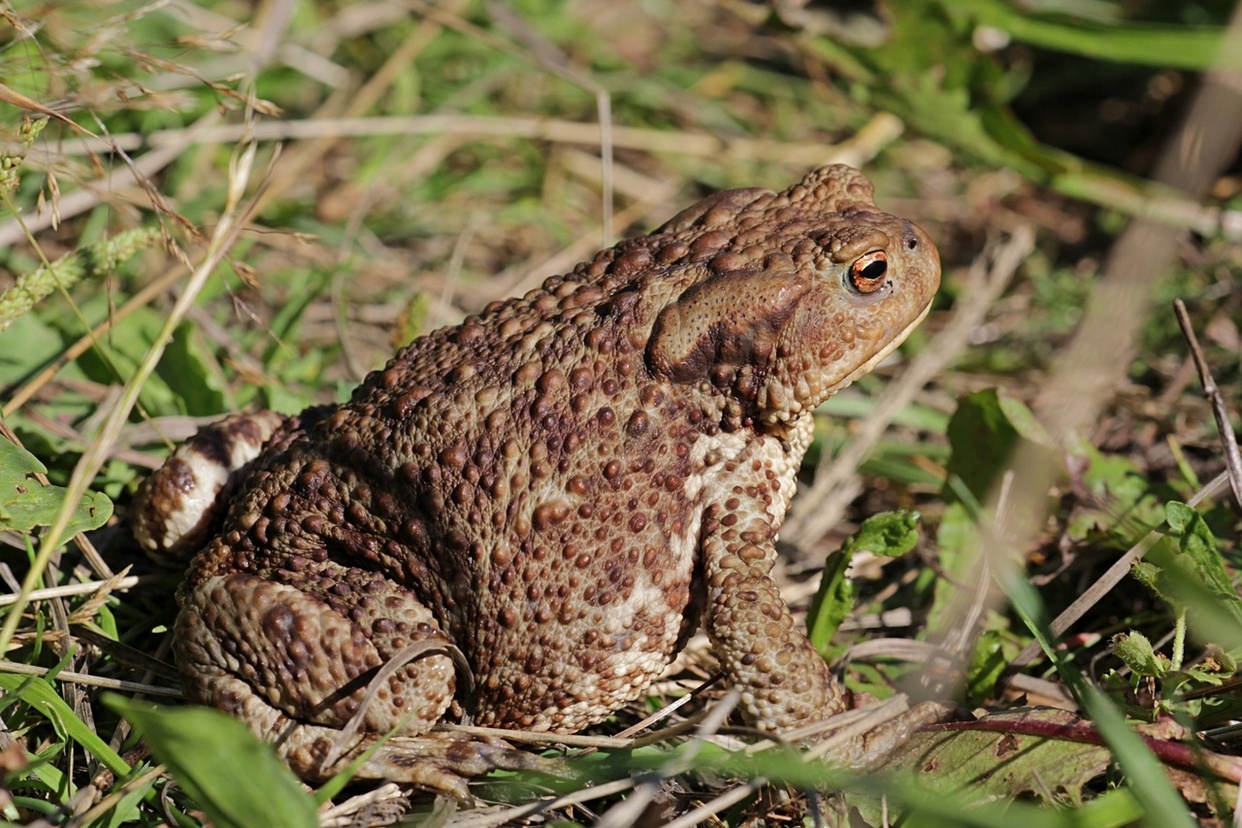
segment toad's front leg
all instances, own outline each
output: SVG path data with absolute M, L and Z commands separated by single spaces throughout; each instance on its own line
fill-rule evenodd
M 770 575 L 775 559 L 775 529 L 766 513 L 737 486 L 732 496 L 708 509 L 703 526 L 703 546 L 707 593 L 705 627 L 728 681 L 741 690 L 741 707 L 745 717 L 762 730 L 781 731 L 824 720 L 851 707 L 851 698 L 796 623 Z M 930 701 L 922 703 L 878 727 L 847 741 L 829 755 L 832 760 L 849 767 L 867 767 L 880 763 L 920 726 L 959 717 L 959 707 L 950 703 Z

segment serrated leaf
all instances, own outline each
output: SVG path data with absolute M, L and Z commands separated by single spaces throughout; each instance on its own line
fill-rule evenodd
M 900 557 L 914 549 L 920 538 L 919 524 L 920 516 L 918 511 L 903 509 L 877 514 L 863 521 L 858 530 L 845 541 L 842 548 L 852 554 L 861 551 L 867 551 L 879 556 Z
M 25 533 L 32 531 L 35 527 L 53 524 L 65 500 L 67 491 L 64 487 L 42 484 L 33 476 L 37 473 L 46 473 L 47 469 L 35 456 L 5 439 L 0 439 L 0 528 Z M 112 501 L 101 493 L 88 491 L 77 505 L 66 530 L 67 536 L 97 528 L 108 520 L 113 510 Z
M 1137 676 L 1158 677 L 1162 676 L 1168 671 L 1168 663 L 1156 654 L 1150 640 L 1140 632 L 1132 631 L 1127 634 L 1117 634 L 1112 640 L 1114 652 Z
M 203 808 L 217 828 L 248 828 L 252 826 L 286 826 L 290 828 L 318 828 L 315 803 L 269 745 L 257 740 L 241 722 L 219 711 L 198 707 L 163 708 L 111 694 L 104 697 L 107 704 L 125 717 L 147 741 L 154 755 Z
M 1005 673 L 1010 663 L 1021 650 L 1025 642 L 1009 630 L 1009 618 L 999 613 L 989 612 L 984 629 L 977 638 L 967 673 L 966 686 L 968 700 L 995 698 L 996 685 Z

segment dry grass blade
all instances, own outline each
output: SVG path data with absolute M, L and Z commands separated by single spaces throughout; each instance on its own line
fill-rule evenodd
M 175 698 L 182 697 L 181 691 L 161 686 L 129 681 L 119 680 L 62 670 L 55 671 L 10 661 L 0 661 L 0 672 L 43 677 L 50 675 L 58 681 L 132 693 Z
M 21 592 L 0 629 L 0 652 L 6 652 L 21 621 L 29 593 L 33 591 L 59 546 L 75 505 L 87 491 L 136 403 L 141 389 L 155 369 L 176 326 L 185 316 L 209 277 L 234 244 L 257 204 L 257 199 L 246 205 L 243 200 L 248 187 L 258 145 L 248 140 L 238 147 L 231 160 L 226 202 L 202 260 L 192 274 L 185 289 L 166 319 L 156 341 L 126 385 L 121 397 L 100 426 L 99 432 L 75 465 L 67 489 L 65 500 L 56 520 L 42 537 L 38 552 L 22 584 Z M 247 119 L 254 119 L 254 110 L 247 110 Z
M 21 595 L 0 629 L 0 652 L 6 651 L 28 602 L 27 596 L 35 587 L 52 555 L 59 545 L 72 514 L 72 509 L 85 493 L 108 456 L 108 449 L 115 440 L 137 400 L 139 391 L 156 366 L 176 325 L 185 315 L 207 279 L 235 242 L 254 205 L 243 205 L 241 199 L 248 184 L 256 146 L 248 143 L 235 155 L 230 182 L 230 198 L 217 226 L 206 253 L 168 317 L 159 339 L 127 384 L 125 392 L 103 423 L 97 436 L 76 465 L 69 483 L 65 503 L 56 522 L 42 538 L 38 554 L 23 583 Z
M 298 120 L 267 121 L 256 124 L 251 132 L 257 141 L 295 141 L 395 135 L 453 135 L 542 140 L 597 148 L 600 125 L 554 118 L 443 113 L 422 115 L 351 117 L 322 116 Z M 836 162 L 862 167 L 902 133 L 902 122 L 887 113 L 878 113 L 849 138 L 831 146 L 822 142 L 752 138 L 686 130 L 671 131 L 629 126 L 614 126 L 610 132 L 615 148 L 737 161 L 750 160 L 777 161 L 794 168 Z M 174 146 L 181 150 L 190 145 L 234 143 L 245 129 L 237 124 L 218 124 L 210 126 L 171 129 L 142 133 L 120 133 L 107 139 L 81 139 L 58 149 L 64 155 Z
M 104 817 L 126 797 L 143 790 L 147 785 L 166 773 L 167 769 L 162 765 L 157 765 L 126 781 L 110 792 L 89 808 L 75 815 L 70 819 L 60 824 L 60 828 L 75 828 L 79 826 L 97 825 L 99 820 Z
M 520 743 L 541 746 L 562 745 L 574 748 L 595 748 L 624 750 L 635 746 L 640 741 L 620 736 L 605 736 L 585 734 L 563 734 L 538 731 L 486 727 L 460 724 L 443 723 L 436 725 L 436 730 L 510 741 Z
M 34 590 L 27 596 L 30 601 L 37 601 L 91 594 L 106 589 L 110 592 L 121 592 L 144 583 L 152 583 L 159 579 L 134 576 L 119 576 L 106 581 L 92 581 Z M 0 595 L 0 607 L 11 605 L 17 601 L 17 594 Z
M 359 116 L 371 110 L 414 60 L 432 41 L 439 32 L 442 25 L 433 21 L 426 21 L 392 53 L 376 73 L 359 90 L 344 89 L 321 107 L 311 122 L 343 115 L 347 118 Z M 318 133 L 306 142 L 295 146 L 285 153 L 282 162 L 256 206 L 256 212 L 284 193 L 287 189 L 301 183 L 309 168 L 325 157 L 340 138 Z M 458 12 L 465 4 L 464 0 L 453 0 L 444 4 L 445 11 Z
M 417 0 L 405 0 L 408 4 L 435 19 L 462 32 L 481 39 L 496 48 L 514 54 L 591 92 L 595 97 L 598 122 L 598 133 L 590 143 L 599 148 L 600 156 L 602 246 L 609 246 L 613 240 L 611 232 L 613 208 L 613 135 L 611 98 L 607 90 L 583 73 L 574 70 L 566 56 L 556 47 L 525 24 L 517 14 L 499 3 L 489 3 L 487 7 L 490 15 L 527 46 L 527 51 L 518 50 L 457 16 L 442 13 L 440 9 Z
M 154 150 L 110 173 L 101 180 L 60 197 L 56 210 L 27 219 L 18 215 L 0 225 L 0 246 L 12 245 L 53 226 L 54 222 L 62 221 L 87 212 L 120 188 L 124 179 L 130 177 L 142 184 L 148 193 L 154 193 L 149 184 L 150 178 L 176 160 L 194 141 L 193 136 L 197 129 L 204 128 L 218 122 L 219 114 L 211 111 L 195 125 L 182 134 L 182 140 Z M 110 146 L 104 140 L 105 150 L 124 151 Z
M 555 810 L 568 809 L 580 804 L 619 795 L 636 787 L 636 780 L 627 778 L 587 787 L 566 795 L 546 798 L 515 807 L 504 807 L 485 812 L 481 809 L 460 814 L 444 824 L 452 828 L 495 828 L 499 826 L 514 824 L 519 820 Z
M 668 761 L 658 770 L 645 775 L 633 793 L 622 802 L 612 807 L 596 824 L 601 828 L 614 828 L 636 824 L 664 781 L 683 773 L 691 768 L 706 739 L 720 730 L 741 699 L 741 692 L 736 688 L 731 688 L 726 695 L 710 707 L 702 721 L 696 729 L 697 738 L 691 741 L 681 753 Z M 761 786 L 767 782 L 760 779 L 755 781 Z
M 36 101 L 0 82 L 0 100 L 14 106 L 52 118 L 61 122 L 76 130 L 81 129 L 78 125 L 61 113 Z
M 728 809 L 745 801 L 759 792 L 769 782 L 762 778 L 755 778 L 735 787 L 665 824 L 664 828 L 691 828 L 721 814 Z
M 366 694 L 360 700 L 357 710 L 339 733 L 322 762 L 322 767 L 331 768 L 336 764 L 345 750 L 353 745 L 356 736 L 363 724 L 371 705 L 379 693 L 387 689 L 389 680 L 395 673 L 424 655 L 435 654 L 449 655 L 459 670 L 466 676 L 470 676 L 470 668 L 464 654 L 456 646 L 433 640 L 422 640 L 408 645 L 396 653 L 368 678 Z M 296 727 L 298 723 L 291 720 L 290 728 Z
M 353 796 L 338 804 L 325 808 L 319 812 L 319 828 L 356 828 L 361 825 L 386 825 L 396 821 L 409 809 L 409 797 L 402 787 L 390 782 L 379 786 L 372 790 Z

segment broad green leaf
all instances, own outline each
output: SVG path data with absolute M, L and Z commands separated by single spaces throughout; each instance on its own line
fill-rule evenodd
M 169 768 L 170 772 L 206 812 L 217 828 L 252 828 L 256 826 L 280 826 L 284 828 L 315 828 L 318 824 L 314 802 L 270 746 L 256 739 L 241 722 L 219 711 L 198 707 L 163 708 L 109 694 L 104 701 L 123 715 L 147 741 L 155 757 Z
M 865 798 L 876 804 L 885 799 L 891 817 L 899 813 L 903 817 L 890 823 L 905 826 L 981 826 L 1021 826 L 1027 828 L 1080 828 L 1097 823 L 1083 822 L 1073 810 L 1039 807 L 1014 797 L 997 797 L 966 786 L 927 784 L 931 776 L 949 777 L 956 769 L 948 767 L 919 768 L 915 774 L 889 760 L 883 767 L 862 773 L 842 771 L 829 763 L 806 762 L 795 751 L 772 751 L 756 756 L 727 750 L 713 743 L 697 746 L 698 753 L 690 763 L 693 767 L 752 778 L 757 777 L 778 780 L 803 788 L 832 788 L 846 792 L 846 805 L 856 809 Z M 644 769 L 652 770 L 678 764 L 690 745 L 682 745 L 675 749 L 641 748 L 626 754 L 597 753 L 570 761 L 582 776 L 598 780 L 623 777 Z M 1098 747 L 1076 745 L 1063 749 L 1084 756 L 1056 776 L 1078 780 L 1107 765 L 1107 751 Z M 974 766 L 984 766 L 1003 787 L 1007 762 L 998 760 L 995 752 L 984 752 Z M 856 819 L 848 824 L 883 825 L 884 821 Z M 994 742 L 1002 734 L 984 734 Z M 1054 745 L 1044 755 L 1055 754 L 1059 747 Z M 917 738 L 944 734 L 919 734 Z M 1028 769 L 1027 780 L 1037 768 Z M 881 804 L 871 813 L 880 814 Z M 1132 818 L 1143 816 L 1131 810 Z M 1101 822 L 1105 826 L 1119 823 Z
M 32 375 L 63 351 L 64 339 L 58 332 L 34 315 L 28 314 L 19 319 L 6 331 L 0 335 L 0 385 L 15 385 Z
M 37 473 L 46 473 L 46 467 L 33 455 L 5 439 L 0 439 L 0 529 L 28 533 L 36 527 L 53 524 L 65 500 L 66 491 L 64 487 L 41 484 L 33 475 Z M 101 527 L 111 516 L 113 507 L 109 498 L 99 492 L 87 492 L 76 507 L 66 530 L 66 536 Z
M 960 399 L 946 430 L 952 452 L 946 469 L 950 476 L 956 476 L 979 503 L 985 501 L 992 485 L 1000 473 L 1008 467 L 1009 460 L 1021 434 L 1018 428 L 1009 415 L 1012 405 L 1002 405 L 1000 394 L 994 388 L 969 394 Z
M 982 800 L 989 799 L 1010 802 L 1021 799 L 1042 801 L 1047 805 L 1082 802 L 1087 785 L 1105 773 L 1111 760 L 1107 747 L 1010 731 L 981 730 L 921 731 L 915 734 L 888 759 L 888 767 L 915 772 L 921 786 L 944 792 L 967 790 Z M 1017 711 L 986 717 L 991 724 L 1011 722 L 1018 724 L 1054 727 L 1072 725 L 1078 720 L 1072 714 L 1052 708 Z M 862 807 L 864 816 L 870 815 L 881 803 L 872 799 L 869 807 Z M 850 797 L 861 804 L 862 797 Z M 878 825 L 878 821 L 868 820 L 869 824 Z
M 227 409 L 228 405 L 222 390 L 224 384 L 217 370 L 213 370 L 214 364 L 200 349 L 200 342 L 189 325 L 181 325 L 175 331 L 157 368 L 157 374 L 162 377 L 173 394 L 178 397 L 185 412 L 192 415 L 203 416 L 216 414 Z

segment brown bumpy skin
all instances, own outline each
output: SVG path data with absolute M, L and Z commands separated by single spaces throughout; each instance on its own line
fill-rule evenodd
M 847 707 L 850 701 L 792 619 L 771 578 L 775 535 L 787 510 L 817 404 L 880 362 L 924 316 L 940 280 L 937 252 L 922 230 L 873 206 L 870 182 L 851 168 L 818 169 L 786 191 L 732 190 L 702 201 L 650 235 L 626 241 L 537 289 L 414 342 L 358 388 L 349 404 L 289 420 L 243 476 L 222 528 L 194 560 L 181 592 L 175 651 L 190 699 L 233 711 L 279 747 L 295 771 L 312 780 L 333 773 L 392 728 L 400 733 L 362 766 L 362 775 L 411 782 L 466 796 L 464 776 L 525 762 L 499 745 L 429 731 L 456 703 L 480 725 L 571 733 L 599 721 L 646 690 L 701 621 L 750 722 L 773 730 L 820 720 Z M 946 708 L 933 705 L 841 754 L 855 764 Z M 362 727 L 334 762 L 328 755 L 342 728 L 359 710 L 377 668 L 397 661 L 363 712 Z

